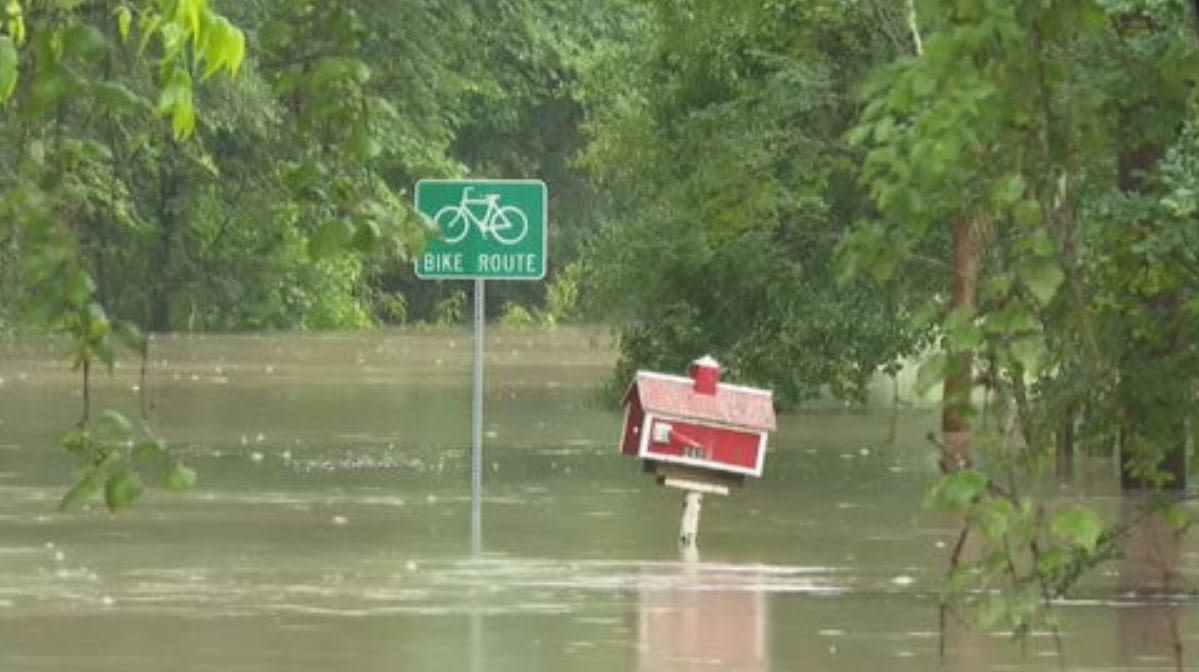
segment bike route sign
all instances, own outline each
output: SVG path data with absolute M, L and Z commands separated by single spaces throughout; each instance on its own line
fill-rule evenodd
M 437 236 L 429 241 L 424 252 L 415 264 L 416 276 L 426 279 L 540 280 L 546 274 L 547 226 L 547 193 L 545 183 L 539 180 L 426 180 L 417 182 L 415 196 L 416 210 L 437 228 Z

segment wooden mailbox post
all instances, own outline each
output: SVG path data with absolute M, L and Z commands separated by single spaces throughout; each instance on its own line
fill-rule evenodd
M 727 495 L 732 488 L 742 484 L 746 476 L 761 476 L 768 436 L 776 425 L 771 391 L 720 382 L 721 367 L 714 359 L 706 356 L 691 363 L 687 377 L 644 371 L 638 371 L 624 398 L 625 415 L 621 444 L 621 453 L 642 460 L 645 471 L 654 474 L 659 484 L 686 491 L 679 543 L 686 549 L 695 547 L 702 494 Z

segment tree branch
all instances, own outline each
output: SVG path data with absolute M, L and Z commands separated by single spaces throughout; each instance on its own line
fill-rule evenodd
M 915 4 L 915 0 L 907 0 L 907 22 L 912 35 L 914 49 L 917 56 L 923 56 L 923 44 L 918 24 Z M 1199 5 L 1199 0 L 1195 0 L 1198 7 Z

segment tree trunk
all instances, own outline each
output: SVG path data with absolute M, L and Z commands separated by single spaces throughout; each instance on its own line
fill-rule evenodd
M 949 473 L 969 467 L 972 459 L 972 440 L 969 416 L 973 383 L 973 352 L 967 351 L 949 352 L 948 373 L 943 384 L 942 423 L 943 444 L 941 462 L 942 471 Z M 976 308 L 976 292 L 978 276 L 978 236 L 971 219 L 959 218 L 952 223 L 952 263 L 953 273 L 949 311 L 973 318 Z
M 157 209 L 157 238 L 151 254 L 151 266 L 148 280 L 149 288 L 148 326 L 151 331 L 162 332 L 171 330 L 171 286 L 173 280 L 171 276 L 172 254 L 178 222 L 179 207 L 177 201 L 180 177 L 176 169 L 178 150 L 173 140 L 168 139 L 171 149 L 163 160 L 159 175 L 159 189 Z
M 1185 408 L 1189 395 L 1189 383 L 1178 376 L 1176 371 L 1178 355 L 1187 349 L 1184 302 L 1177 291 L 1164 291 L 1153 295 L 1142 295 L 1138 297 L 1162 328 L 1162 332 L 1146 339 L 1128 338 L 1122 346 L 1118 392 L 1123 421 L 1120 442 L 1121 487 L 1125 492 L 1158 487 L 1170 490 L 1184 490 L 1187 480 Z M 1125 193 L 1139 193 L 1164 156 L 1164 147 L 1125 137 L 1123 150 L 1118 159 L 1118 187 Z M 1151 231 L 1158 223 L 1150 221 L 1137 224 L 1137 230 Z M 1124 128 L 1135 129 L 1130 112 L 1126 110 Z
M 1070 480 L 1073 476 L 1073 468 L 1075 449 L 1075 435 L 1076 409 L 1074 404 L 1070 403 L 1063 409 L 1056 437 L 1056 476 L 1062 480 Z

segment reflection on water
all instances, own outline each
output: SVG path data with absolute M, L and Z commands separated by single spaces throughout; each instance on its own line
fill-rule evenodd
M 755 585 L 763 582 L 760 575 L 747 574 L 745 586 L 711 588 L 711 583 L 697 563 L 686 562 L 680 570 L 681 578 L 675 586 L 663 588 L 652 577 L 639 591 L 637 603 L 638 670 L 648 671 L 699 668 L 718 671 L 762 672 L 771 669 L 769 659 L 766 594 Z
M 0 358 L 0 669 L 39 672 L 271 671 L 480 670 L 503 672 L 660 669 L 921 671 L 938 667 L 937 591 L 952 523 L 918 506 L 937 471 L 924 436 L 938 418 L 917 408 L 901 414 L 895 444 L 879 446 L 889 432 L 890 409 L 861 414 L 829 410 L 782 417 L 766 475 L 731 496 L 704 501 L 704 562 L 689 567 L 677 560 L 679 493 L 656 487 L 614 450 L 620 415 L 594 402 L 595 385 L 610 371 L 613 352 L 593 346 L 595 333 L 561 329 L 551 332 L 491 333 L 487 392 L 484 556 L 471 561 L 468 536 L 469 340 L 463 331 L 388 331 L 357 335 L 157 338 L 150 378 L 154 425 L 201 473 L 200 489 L 181 497 L 154 493 L 128 513 L 52 514 L 72 464 L 53 439 L 78 416 L 76 381 L 52 343 L 12 346 Z M 1143 641 L 1174 628 L 1184 645 L 1180 656 L 1193 666 L 1199 645 L 1183 621 L 1192 601 L 1144 613 L 1113 605 L 1114 575 L 1061 609 L 1069 669 L 1172 669 L 1170 649 L 1124 642 L 1115 632 Z M 1058 670 L 1051 640 L 1035 636 L 1026 655 L 1003 638 L 983 634 L 971 646 L 970 670 Z M 137 413 L 136 370 L 129 365 L 96 382 L 97 403 Z M 1167 553 L 1192 577 L 1199 559 L 1193 537 Z M 1089 488 L 1110 497 L 1110 469 Z
M 1181 670 L 1185 667 L 1184 646 L 1182 636 L 1187 582 L 1181 572 L 1181 543 L 1175 529 L 1159 515 L 1145 515 L 1146 496 L 1129 494 L 1121 503 L 1121 523 L 1129 526 L 1130 531 L 1121 543 L 1118 582 L 1119 595 L 1129 602 L 1117 609 L 1117 636 L 1119 643 L 1119 661 L 1126 665 L 1158 665 L 1164 669 Z

